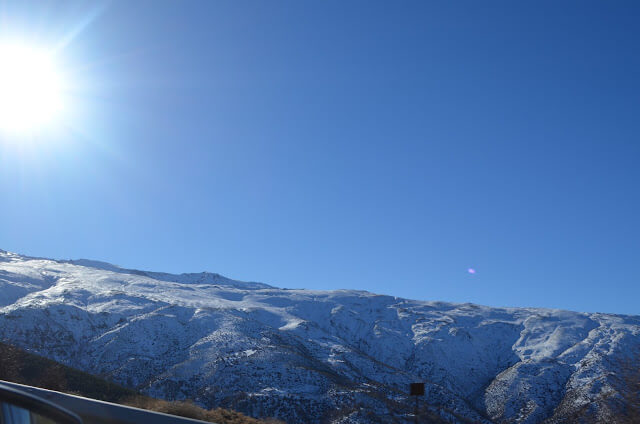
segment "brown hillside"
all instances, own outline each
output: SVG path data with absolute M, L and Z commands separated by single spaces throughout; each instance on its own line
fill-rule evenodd
M 248 417 L 239 412 L 219 408 L 211 410 L 206 410 L 189 401 L 183 402 L 170 402 L 152 398 L 97 377 L 10 345 L 0 343 L 0 380 L 8 381 L 62 392 L 99 400 L 131 406 L 164 413 L 223 424 L 246 424 L 279 423 L 275 420 L 260 420 Z

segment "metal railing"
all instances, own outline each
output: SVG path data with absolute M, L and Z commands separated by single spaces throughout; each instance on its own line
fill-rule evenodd
M 41 398 L 67 409 L 81 417 L 85 424 L 139 424 L 143 423 L 166 424 L 212 424 L 203 421 L 175 416 L 107 402 L 77 396 L 31 386 L 8 382 L 0 380 L 1 384 L 23 391 Z

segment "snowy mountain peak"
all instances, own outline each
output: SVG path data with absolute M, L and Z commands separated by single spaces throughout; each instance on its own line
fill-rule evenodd
M 627 397 L 632 395 L 633 365 L 640 353 L 640 317 L 529 308 L 493 308 L 480 305 L 419 301 L 350 290 L 324 291 L 280 289 L 265 284 L 238 282 L 213 273 L 173 274 L 122 269 L 108 263 L 86 260 L 60 261 L 22 256 L 2 251 L 0 255 L 0 339 L 157 396 L 173 399 L 191 398 L 206 407 L 227 406 L 257 416 L 276 416 L 289 422 L 386 422 L 408 420 L 411 403 L 406 394 L 408 382 L 425 381 L 430 418 L 444 422 L 547 423 L 574 421 L 580 418 L 597 422 L 625 410 Z
M 131 275 L 144 276 L 161 281 L 189 284 L 214 284 L 224 286 L 246 289 L 264 289 L 273 288 L 272 286 L 262 283 L 233 280 L 216 273 L 207 272 L 175 274 L 145 271 L 134 269 L 128 269 L 106 262 L 87 259 L 54 260 L 43 258 L 26 256 L 6 251 L 0 249 L 0 261 L 22 261 L 41 260 L 63 264 L 75 265 L 80 267 Z

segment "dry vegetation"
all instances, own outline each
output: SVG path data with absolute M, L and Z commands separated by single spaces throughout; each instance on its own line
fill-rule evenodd
M 48 359 L 0 342 L 0 380 L 8 381 L 78 395 L 86 397 L 174 415 L 222 424 L 249 424 L 282 423 L 274 419 L 260 420 L 248 417 L 239 412 L 219 408 L 210 410 L 206 410 L 189 401 L 179 402 L 170 402 L 141 395 L 137 392 L 69 367 Z
M 220 408 L 209 410 L 201 408 L 190 401 L 176 401 L 170 402 L 143 396 L 138 396 L 125 400 L 123 403 L 130 406 L 190 418 L 218 423 L 241 424 L 280 423 L 280 421 L 270 419 L 264 420 L 260 420 L 249 417 L 235 411 Z
M 94 376 L 63 365 L 59 363 L 12 346 L 0 343 L 0 379 L 17 383 L 84 396 L 89 398 L 118 403 L 124 399 L 137 395 L 135 391 L 128 389 Z

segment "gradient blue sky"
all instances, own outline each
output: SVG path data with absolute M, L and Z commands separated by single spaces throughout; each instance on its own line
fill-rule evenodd
M 411 298 L 512 306 L 532 306 L 640 314 L 640 138 L 640 3 L 633 1 L 387 1 L 272 1 L 0 2 L 0 36 L 58 47 L 58 61 L 70 83 L 68 113 L 55 129 L 23 139 L 5 134 L 0 136 L 0 249 L 46 257 L 100 259 L 126 267 L 174 272 L 213 271 L 237 279 L 260 281 L 283 287 L 323 289 L 352 288 Z

